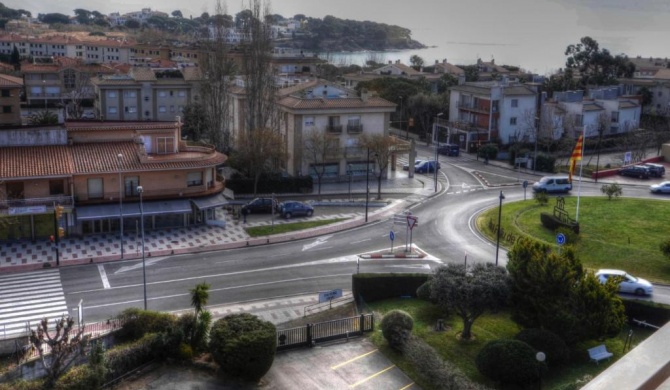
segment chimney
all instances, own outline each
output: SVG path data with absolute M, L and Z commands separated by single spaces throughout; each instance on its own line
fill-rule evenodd
M 367 102 L 369 97 L 368 90 L 364 88 L 362 89 L 361 90 L 361 96 L 360 94 L 361 99 L 363 102 Z

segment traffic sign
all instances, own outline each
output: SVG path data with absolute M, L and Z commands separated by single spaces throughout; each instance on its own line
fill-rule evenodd
M 528 182 L 526 179 L 523 183 L 523 187 L 524 189 L 528 187 Z
M 566 240 L 566 238 L 564 234 L 560 233 L 559 232 L 556 236 L 556 241 L 558 245 L 562 245 L 565 244 Z
M 342 296 L 342 289 L 334 289 L 336 290 L 325 291 L 319 292 L 319 303 L 339 298 L 343 297 Z
M 409 215 L 407 217 L 407 225 L 411 231 L 418 223 L 418 217 Z
M 395 237 L 395 234 L 393 230 L 391 230 L 389 234 L 389 237 L 391 241 L 394 241 Z

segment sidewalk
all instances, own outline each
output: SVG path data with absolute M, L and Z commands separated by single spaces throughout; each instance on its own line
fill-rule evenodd
M 145 231 L 145 257 L 151 257 L 229 249 L 303 239 L 365 225 L 365 181 L 351 182 L 351 195 L 354 202 L 343 201 L 349 194 L 349 182 L 331 183 L 322 184 L 320 197 L 316 185 L 311 197 L 319 200 L 319 205 L 330 204 L 357 207 L 352 212 L 335 214 L 326 212 L 327 207 L 319 207 L 316 214 L 310 220 L 345 218 L 343 222 L 297 232 L 252 238 L 243 228 L 271 224 L 269 220 L 244 223 L 222 210 L 217 210 L 217 220 L 225 220 L 225 227 L 203 225 L 187 227 Z M 377 182 L 375 177 L 370 178 L 368 222 L 383 220 L 408 208 L 411 204 L 436 194 L 432 178 L 420 175 L 408 179 L 406 172 L 397 171 L 391 173 L 389 178 L 382 181 L 381 189 L 384 206 L 378 208 L 380 201 L 375 200 L 377 193 Z M 121 248 L 118 234 L 97 234 L 63 239 L 60 245 L 60 266 L 121 260 Z M 24 271 L 42 269 L 46 263 L 56 266 L 56 256 L 49 243 L 45 240 L 34 242 L 23 240 L 0 244 L 0 273 Z M 141 238 L 137 233 L 124 234 L 124 260 L 141 258 Z M 287 221 L 275 218 L 274 224 L 294 223 L 298 219 Z M 400 195 L 402 199 L 384 198 L 391 195 Z M 341 199 L 328 199 L 336 196 Z

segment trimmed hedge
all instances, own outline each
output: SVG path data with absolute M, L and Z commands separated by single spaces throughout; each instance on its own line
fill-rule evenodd
M 392 348 L 399 350 L 402 350 L 405 345 L 410 338 L 414 323 L 411 315 L 404 311 L 400 310 L 391 310 L 383 316 L 380 326 L 384 337 Z
M 542 374 L 543 375 L 547 370 L 546 364 L 536 361 L 536 351 L 529 345 L 524 342 L 516 340 L 499 339 L 488 342 L 482 349 L 476 357 L 475 362 L 480 373 L 493 381 L 508 384 L 526 385 L 537 382 Z
M 670 306 L 656 303 L 638 300 L 632 300 L 624 299 L 623 302 L 625 309 L 626 316 L 631 324 L 633 319 L 644 321 L 653 325 L 661 327 L 670 321 Z
M 371 273 L 352 274 L 352 289 L 354 297 L 357 301 L 361 295 L 366 302 L 372 302 L 386 299 L 402 297 L 416 297 L 417 289 L 426 282 L 428 281 L 430 275 L 426 274 L 397 274 L 393 273 L 387 274 L 379 274 Z
M 535 349 L 536 351 L 545 353 L 548 366 L 561 365 L 567 363 L 570 358 L 570 350 L 564 341 L 557 335 L 549 330 L 534 328 L 529 328 L 521 331 L 515 336 L 515 339 L 526 343 Z
M 151 333 L 165 332 L 177 326 L 177 317 L 171 314 L 135 308 L 130 308 L 123 311 L 120 316 L 124 324 L 120 330 L 115 335 L 119 340 L 126 341 L 138 340 L 146 334 Z
M 124 374 L 156 358 L 163 357 L 162 335 L 155 333 L 149 333 L 140 339 L 133 342 L 121 345 L 108 350 L 105 355 L 106 365 L 108 369 L 109 379 L 114 378 Z
M 57 380 L 54 386 L 54 390 L 85 390 L 98 389 L 104 382 L 104 372 L 95 370 L 86 364 L 73 367 Z
M 276 351 L 276 327 L 271 323 L 248 313 L 242 313 L 229 315 L 213 323 L 210 335 L 210 351 L 215 362 L 219 365 L 221 370 L 230 375 L 254 382 L 258 382 L 269 370 L 273 363 Z

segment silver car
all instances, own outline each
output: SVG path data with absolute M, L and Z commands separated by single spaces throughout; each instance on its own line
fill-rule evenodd
M 628 293 L 641 296 L 646 295 L 651 295 L 653 292 L 653 285 L 648 281 L 644 279 L 635 277 L 621 270 L 607 269 L 601 269 L 595 275 L 603 285 L 611 278 L 616 278 L 620 280 L 619 285 L 619 293 Z
M 649 190 L 653 193 L 670 193 L 670 181 L 665 181 L 658 184 L 651 185 Z

